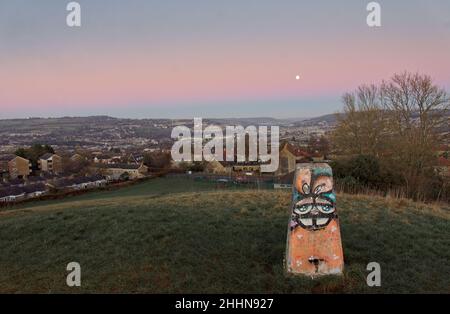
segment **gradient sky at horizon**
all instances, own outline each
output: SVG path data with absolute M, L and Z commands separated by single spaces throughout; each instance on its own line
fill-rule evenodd
M 82 28 L 69 28 L 66 24 L 66 5 L 71 1 L 51 0 L 0 0 L 0 118 L 105 115 L 136 118 L 249 117 L 309 117 L 338 111 L 342 107 L 341 95 L 363 83 L 377 83 L 397 72 L 409 71 L 430 74 L 437 84 L 450 91 L 450 0 L 377 1 L 382 5 L 382 28 L 369 28 L 366 23 L 366 6 L 369 1 L 359 0 L 336 1 L 242 0 L 213 1 L 201 0 L 168 1 L 120 0 L 78 0 L 82 8 Z

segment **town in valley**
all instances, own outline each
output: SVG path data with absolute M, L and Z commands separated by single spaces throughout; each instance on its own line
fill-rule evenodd
M 220 182 L 246 183 L 259 181 L 268 182 L 276 187 L 290 187 L 296 163 L 328 161 L 334 157 L 329 141 L 329 135 L 336 125 L 336 115 L 331 114 L 315 118 L 303 119 L 246 118 L 224 119 L 204 119 L 204 126 L 248 125 L 271 126 L 275 125 L 280 127 L 279 168 L 274 174 L 262 174 L 259 162 L 177 162 L 173 161 L 170 154 L 174 140 L 171 136 L 172 128 L 181 125 L 193 127 L 193 120 L 185 119 L 128 119 L 105 116 L 19 119 L 0 120 L 0 203 L 4 205 L 51 195 L 63 195 L 77 191 L 96 189 L 172 173 L 195 175 L 202 174 Z M 445 174 L 449 173 L 450 165 L 448 157 L 448 142 L 437 150 L 438 157 L 436 166 Z

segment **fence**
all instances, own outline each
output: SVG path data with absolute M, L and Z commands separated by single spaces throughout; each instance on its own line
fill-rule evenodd
M 214 182 L 219 186 L 244 186 L 249 188 L 262 189 L 273 189 L 275 181 L 277 182 L 276 178 L 272 176 L 262 175 L 249 176 L 235 175 L 222 175 L 206 173 L 168 173 L 165 177 L 180 178 L 187 179 L 195 181 Z

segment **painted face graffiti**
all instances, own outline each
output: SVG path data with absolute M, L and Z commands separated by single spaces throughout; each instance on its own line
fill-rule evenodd
M 314 231 L 325 228 L 336 215 L 335 210 L 335 195 L 333 191 L 333 182 L 331 173 L 320 169 L 313 169 L 313 173 L 310 169 L 306 168 L 299 171 L 296 177 L 293 198 L 293 211 L 291 223 L 291 231 L 299 226 L 305 229 Z
M 298 274 L 307 275 L 312 277 L 330 274 L 342 274 L 344 264 L 339 223 L 336 206 L 336 197 L 334 191 L 332 168 L 327 163 L 302 163 L 297 165 L 293 182 L 293 189 L 291 211 L 287 238 L 286 261 L 286 269 L 288 274 Z

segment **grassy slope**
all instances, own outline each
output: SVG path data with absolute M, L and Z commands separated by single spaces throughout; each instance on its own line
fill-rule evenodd
M 26 207 L 0 213 L 0 292 L 179 292 L 210 293 L 233 292 L 237 293 L 296 292 L 450 292 L 450 219 L 449 208 L 440 208 L 402 201 L 389 201 L 379 198 L 341 195 L 338 201 L 346 265 L 345 276 L 311 280 L 307 278 L 285 278 L 283 270 L 286 230 L 289 213 L 289 192 L 240 190 L 216 191 L 209 184 L 171 179 L 159 179 L 139 185 L 111 192 L 94 193 L 72 198 L 68 201 L 27 204 Z M 68 288 L 65 284 L 65 267 L 69 261 L 78 261 L 82 267 L 82 288 Z M 382 288 L 370 288 L 365 285 L 366 265 L 372 261 L 380 262 L 382 269 Z

